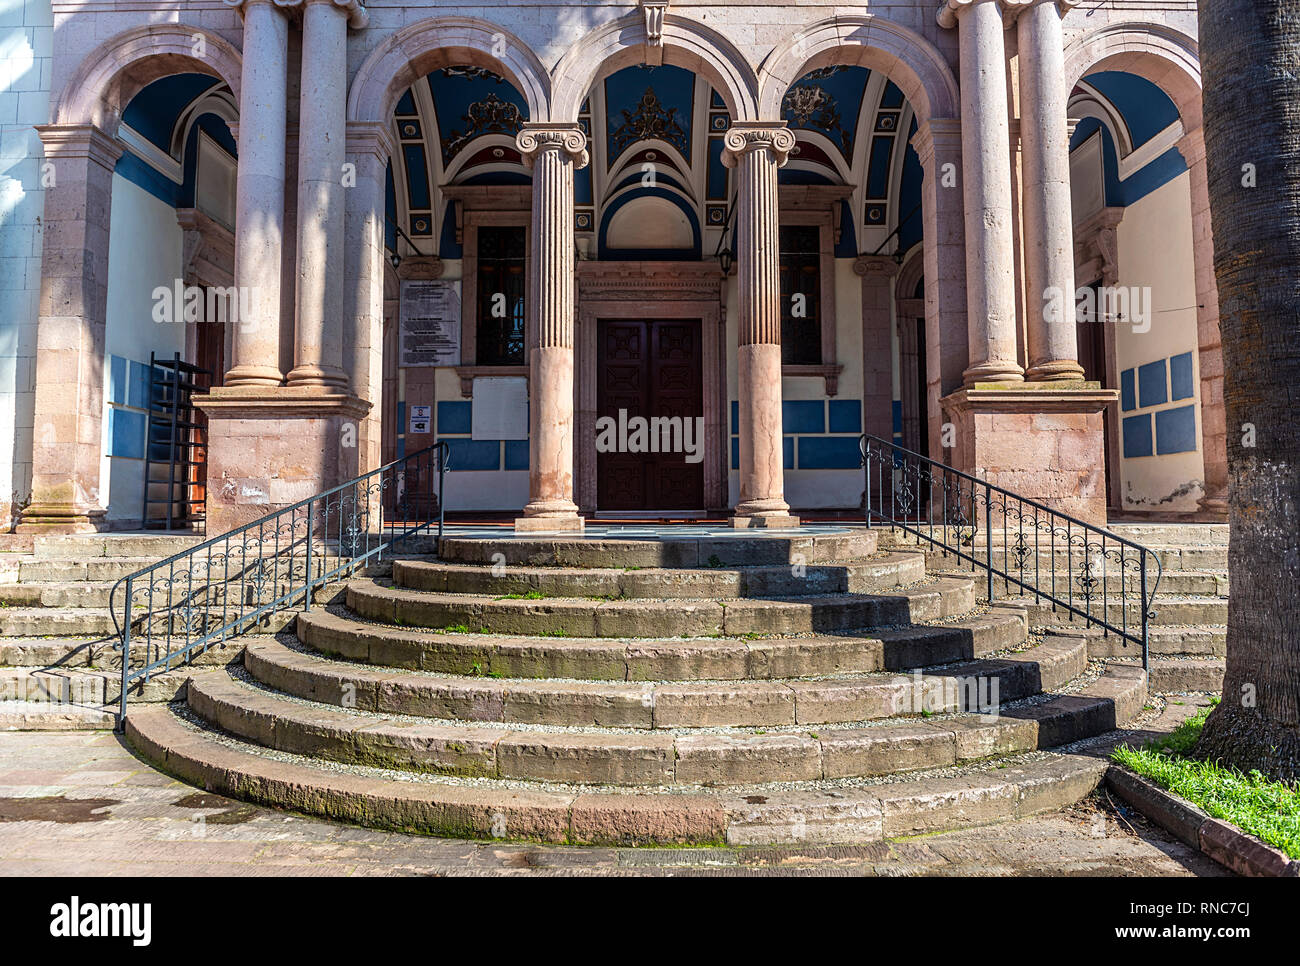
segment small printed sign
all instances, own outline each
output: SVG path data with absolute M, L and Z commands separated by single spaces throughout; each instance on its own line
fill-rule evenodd
M 426 434 L 431 432 L 431 406 L 410 406 L 409 428 L 408 432 L 412 434 L 421 433 Z

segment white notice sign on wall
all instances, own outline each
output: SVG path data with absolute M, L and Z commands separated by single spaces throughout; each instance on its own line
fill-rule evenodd
M 528 404 L 527 379 L 523 377 L 493 377 L 476 377 L 473 381 L 471 436 L 477 440 L 519 440 L 528 438 Z
M 460 314 L 461 310 L 459 281 L 407 279 L 401 282 L 400 299 L 400 366 L 407 367 L 451 366 L 460 364 Z

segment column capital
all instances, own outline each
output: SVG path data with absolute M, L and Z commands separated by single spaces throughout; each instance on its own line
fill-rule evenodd
M 34 127 L 42 142 L 46 159 L 65 159 L 84 158 L 112 171 L 125 149 L 121 143 L 95 124 L 53 124 Z
M 1030 8 L 1040 4 L 1054 4 L 1058 9 L 1060 16 L 1064 17 L 1070 9 L 1078 5 L 1081 0 L 1000 0 L 1004 8 L 1004 18 L 1008 26 L 1016 22 L 1022 14 Z
M 786 127 L 784 122 L 754 122 L 746 124 L 733 125 L 725 135 L 722 161 L 726 167 L 735 167 L 742 155 L 755 151 L 769 151 L 775 156 L 778 166 L 784 166 L 796 142 L 795 134 Z
M 892 255 L 864 255 L 857 256 L 853 265 L 854 272 L 859 276 L 887 279 L 897 274 L 901 266 Z
M 393 142 L 387 126 L 384 122 L 351 120 L 346 122 L 346 155 L 353 156 L 370 154 L 382 162 L 387 162 L 393 154 Z
M 572 124 L 536 122 L 525 124 L 516 137 L 516 145 L 523 157 L 525 165 L 531 167 L 539 154 L 546 151 L 562 151 L 572 157 L 576 169 L 585 167 L 589 160 L 586 135 L 580 127 Z
M 1039 3 L 1055 3 L 1060 9 L 1062 17 L 1071 8 L 1078 5 L 1079 0 L 945 0 L 935 15 L 938 26 L 949 29 L 956 26 L 962 12 L 980 3 L 997 3 L 1000 7 L 1005 21 L 1008 26 L 1014 22 L 1024 10 Z
M 962 135 L 961 121 L 957 118 L 932 118 L 919 126 L 917 131 L 910 141 L 922 165 L 928 165 L 938 148 L 952 148 L 960 151 Z
M 363 29 L 368 25 L 369 17 L 367 8 L 358 0 L 269 0 L 275 6 L 285 9 L 303 9 L 311 3 L 323 3 L 336 7 L 347 15 L 348 25 L 354 29 Z M 241 8 L 260 2 L 268 2 L 268 0 L 223 0 L 229 6 Z
M 283 0 L 221 0 L 227 6 L 239 10 L 241 16 L 246 16 L 248 9 L 260 4 L 279 11 L 287 16 L 286 8 L 297 5 L 298 0 L 291 0 L 287 2 Z

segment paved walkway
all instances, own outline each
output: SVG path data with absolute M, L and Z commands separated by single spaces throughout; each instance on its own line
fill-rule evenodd
M 897 843 L 847 847 L 652 849 L 557 847 L 437 839 L 358 828 L 277 812 L 194 790 L 139 761 L 111 733 L 0 733 L 0 875 L 391 875 L 395 874 L 764 875 L 1223 875 L 1224 870 L 1129 812 L 1115 810 L 1103 792 L 1067 810 L 1021 822 L 934 835 Z

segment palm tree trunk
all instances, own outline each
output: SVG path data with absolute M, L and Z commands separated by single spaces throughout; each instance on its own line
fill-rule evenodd
M 1199 20 L 1206 151 L 1225 371 L 1224 383 L 1230 476 L 1230 570 L 1232 585 L 1228 616 L 1226 669 L 1223 700 L 1207 720 L 1197 753 L 1246 770 L 1256 769 L 1284 781 L 1300 781 L 1300 0 L 1199 0 Z

